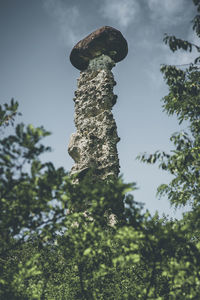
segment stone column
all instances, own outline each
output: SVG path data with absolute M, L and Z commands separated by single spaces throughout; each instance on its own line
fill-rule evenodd
M 120 167 L 117 150 L 117 144 L 121 138 L 118 137 L 116 123 L 113 117 L 112 108 L 116 101 L 117 97 L 113 92 L 113 88 L 116 83 L 111 70 L 115 65 L 115 63 L 123 59 L 127 54 L 128 49 L 126 41 L 120 32 L 112 27 L 105 26 L 97 30 L 75 45 L 71 53 L 70 58 L 72 64 L 81 71 L 78 81 L 78 87 L 76 91 L 74 100 L 75 104 L 75 124 L 77 132 L 72 134 L 69 142 L 68 151 L 71 157 L 74 159 L 75 163 L 71 170 L 71 174 L 77 174 L 80 180 L 88 170 L 92 170 L 93 179 L 106 179 L 110 177 L 114 178 L 118 177 Z

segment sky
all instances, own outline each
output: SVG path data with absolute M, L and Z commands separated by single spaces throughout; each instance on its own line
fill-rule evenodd
M 125 182 L 136 182 L 139 189 L 133 193 L 136 201 L 145 203 L 145 207 L 153 213 L 158 210 L 159 214 L 165 213 L 172 217 L 180 217 L 183 210 L 179 209 L 175 211 L 170 206 L 166 196 L 160 200 L 156 197 L 157 187 L 163 183 L 168 183 L 172 178 L 169 174 L 159 169 L 157 165 L 145 165 L 135 159 L 137 155 L 144 152 L 151 153 L 157 150 L 171 151 L 173 147 L 169 140 L 172 133 L 187 128 L 186 124 L 179 126 L 175 117 L 169 117 L 163 111 L 161 99 L 168 93 L 168 88 L 163 79 L 160 69 L 161 64 L 186 64 L 190 62 L 196 57 L 195 53 L 177 52 L 173 54 L 163 42 L 164 33 L 171 34 L 195 43 L 197 39 L 193 33 L 191 21 L 195 14 L 195 8 L 191 0 L 61 0 L 0 0 L 0 104 L 7 102 L 12 98 L 19 102 L 19 109 L 22 115 L 17 121 L 36 126 L 43 126 L 53 134 L 44 140 L 45 144 L 51 146 L 53 150 L 41 159 L 51 161 L 58 167 L 62 166 L 69 172 L 74 163 L 67 151 L 70 135 L 76 131 L 74 124 L 74 105 L 73 98 L 80 72 L 72 66 L 69 60 L 70 53 L 74 45 L 80 40 L 98 28 L 106 25 L 111 26 L 121 31 L 128 43 L 129 51 L 127 57 L 116 65 L 113 71 L 117 85 L 114 90 L 118 97 L 117 104 L 112 108 L 121 140 L 118 144 L 118 148 L 121 170 Z

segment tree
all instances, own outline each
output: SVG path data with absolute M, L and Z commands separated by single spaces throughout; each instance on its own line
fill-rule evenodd
M 18 124 L 15 129 L 15 134 L 4 136 L 0 142 L 0 243 L 1 269 L 4 269 L 11 250 L 16 249 L 24 241 L 30 238 L 33 233 L 41 237 L 41 241 L 56 233 L 55 232 L 57 222 L 66 208 L 66 204 L 58 196 L 58 191 L 62 185 L 64 176 L 67 176 L 62 167 L 56 170 L 52 163 L 42 163 L 38 157 L 46 151 L 51 149 L 40 144 L 41 139 L 50 134 L 43 128 L 34 128 L 31 124 L 26 127 L 22 124 Z M 13 118 L 17 113 L 18 103 L 12 100 L 10 105 L 5 104 L 4 108 L 0 106 L 1 117 L 0 124 L 3 126 L 11 120 L 14 122 Z M 4 279 L 5 273 L 1 272 L 1 278 L 2 290 L 7 291 L 10 296 L 11 282 L 14 277 Z M 57 201 L 56 205 L 52 203 L 55 198 Z M 6 294 L 3 291 L 4 299 Z
M 140 160 L 150 163 L 154 163 L 159 159 L 161 168 L 168 171 L 175 177 L 169 185 L 163 185 L 159 187 L 158 192 L 161 195 L 166 192 L 172 205 L 179 206 L 189 204 L 193 206 L 198 205 L 200 192 L 199 177 L 200 173 L 199 172 L 200 159 L 199 155 L 200 139 L 199 132 L 200 134 L 200 85 L 199 56 L 186 69 L 175 66 L 162 65 L 161 69 L 169 89 L 169 94 L 163 98 L 164 103 L 163 106 L 168 115 L 177 115 L 179 122 L 189 121 L 188 132 L 182 132 L 173 134 L 170 140 L 174 143 L 175 149 L 171 152 L 174 154 L 168 154 L 164 152 L 157 152 L 153 155 L 147 156 L 143 155 Z M 165 35 L 164 42 L 168 45 L 173 52 L 182 49 L 186 51 L 191 51 L 195 48 L 200 53 L 200 48 L 199 46 L 184 40 L 175 37 Z M 193 20 L 193 29 L 197 36 L 200 37 L 200 14 L 197 14 Z M 193 2 L 197 7 L 197 11 L 200 12 L 200 0 L 194 0 Z
M 158 191 L 159 196 L 166 194 L 172 205 L 176 207 L 185 206 L 186 204 L 190 205 L 191 212 L 185 213 L 182 220 L 176 223 L 181 240 L 184 241 L 182 250 L 176 252 L 176 256 L 171 258 L 171 264 L 169 261 L 167 273 L 169 277 L 169 282 L 171 286 L 171 294 L 177 297 L 184 297 L 184 299 L 195 299 L 199 298 L 199 290 L 198 286 L 199 278 L 199 272 L 195 265 L 199 259 L 199 235 L 200 225 L 199 221 L 200 203 L 200 76 L 199 67 L 200 57 L 198 56 L 186 69 L 182 66 L 168 66 L 164 65 L 160 68 L 169 87 L 169 94 L 163 98 L 164 103 L 163 106 L 168 115 L 176 115 L 180 123 L 187 121 L 189 124 L 187 131 L 176 133 L 171 136 L 171 140 L 174 145 L 174 149 L 169 153 L 158 151 L 150 155 L 144 154 L 139 157 L 141 161 L 152 164 L 158 162 L 160 168 L 171 173 L 174 177 L 170 183 L 159 186 Z M 174 52 L 180 49 L 187 51 L 197 50 L 198 54 L 200 51 L 200 46 L 184 40 L 171 36 L 165 35 L 164 42 L 169 45 L 170 49 Z M 193 20 L 193 29 L 197 36 L 200 37 L 200 0 L 192 0 L 197 9 L 197 14 Z

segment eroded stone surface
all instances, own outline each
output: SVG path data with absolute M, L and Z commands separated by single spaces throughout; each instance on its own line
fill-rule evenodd
M 82 174 L 92 168 L 95 172 L 94 176 L 103 179 L 107 178 L 111 176 L 117 177 L 119 173 L 119 162 L 117 150 L 117 144 L 119 140 L 116 124 L 111 111 L 117 97 L 113 92 L 113 88 L 116 83 L 111 70 L 115 63 L 108 55 L 102 55 L 98 57 L 90 60 L 88 68 L 80 74 L 80 78 L 78 80 L 78 88 L 75 93 L 75 124 L 78 132 L 72 134 L 69 142 L 68 151 L 70 155 L 75 161 L 75 165 L 72 167 L 71 174 L 77 173 Z
M 77 43 L 72 50 L 70 56 L 70 60 L 73 66 L 77 68 L 82 71 L 88 67 L 90 60 L 95 58 L 104 54 L 111 58 L 116 62 L 123 60 L 126 56 L 128 52 L 128 46 L 126 41 L 121 32 L 112 27 L 108 26 L 103 26 L 92 33 Z

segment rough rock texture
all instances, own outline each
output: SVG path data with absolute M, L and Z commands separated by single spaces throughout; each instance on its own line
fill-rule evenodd
M 116 83 L 111 70 L 115 63 L 113 59 L 106 55 L 103 54 L 90 60 L 87 69 L 80 74 L 80 78 L 78 80 L 78 88 L 75 94 L 75 124 L 78 132 L 72 134 L 69 142 L 68 151 L 71 157 L 74 159 L 75 163 L 71 170 L 71 174 L 78 173 L 80 179 L 89 169 L 93 169 L 94 179 L 97 178 L 105 179 L 111 176 L 117 177 L 119 173 L 119 160 L 116 146 L 119 140 L 115 121 L 111 110 L 116 101 L 117 96 L 113 94 L 113 88 Z
M 70 60 L 73 66 L 77 68 L 82 71 L 86 69 L 89 65 L 89 61 L 94 58 L 103 54 L 107 55 L 112 58 L 115 62 L 118 62 L 125 58 L 128 52 L 128 46 L 126 41 L 121 32 L 112 27 L 108 26 L 103 26 L 90 34 L 82 40 L 77 43 L 72 50 L 70 56 Z

